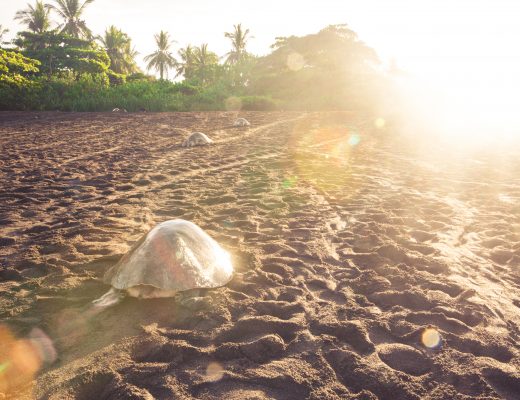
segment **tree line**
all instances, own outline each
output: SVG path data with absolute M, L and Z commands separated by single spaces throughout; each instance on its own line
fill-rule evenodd
M 290 108 L 349 108 L 373 101 L 374 91 L 380 84 L 379 61 L 375 52 L 357 38 L 356 34 L 345 25 L 332 25 L 315 34 L 277 38 L 271 53 L 263 57 L 257 57 L 247 51 L 247 45 L 252 33 L 240 24 L 234 25 L 232 30 L 223 34 L 230 42 L 230 51 L 221 58 L 209 49 L 207 43 L 196 46 L 188 45 L 173 53 L 173 41 L 169 33 L 162 30 L 154 35 L 156 51 L 144 57 L 148 71 L 154 71 L 159 75 L 158 79 L 141 71 L 135 60 L 138 54 L 129 35 L 112 25 L 101 35 L 94 35 L 83 18 L 83 12 L 96 0 L 53 0 L 49 3 L 38 0 L 17 12 L 13 17 L 26 27 L 10 42 L 4 41 L 7 30 L 0 25 L 0 109 L 25 109 L 106 110 L 112 107 L 145 108 L 158 111 L 192 109 L 221 109 L 227 106 L 231 97 L 239 100 L 233 104 L 255 109 Z M 171 76 L 183 78 L 175 83 L 167 80 Z M 89 93 L 90 99 L 81 99 L 85 92 Z

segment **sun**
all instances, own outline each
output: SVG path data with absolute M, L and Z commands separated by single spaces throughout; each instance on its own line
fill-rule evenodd
M 520 139 L 520 119 L 516 110 L 520 91 L 520 50 L 517 39 L 520 35 L 520 29 L 515 16 L 520 14 L 520 3 L 511 0 L 479 1 L 462 0 L 455 2 L 446 0 L 413 2 L 403 0 L 392 3 L 395 11 L 389 10 L 388 18 L 392 21 L 380 28 L 388 33 L 385 37 L 374 37 L 374 45 L 381 55 L 395 59 L 400 73 L 393 77 L 394 83 L 406 103 L 408 114 L 421 121 L 431 130 L 460 142 Z

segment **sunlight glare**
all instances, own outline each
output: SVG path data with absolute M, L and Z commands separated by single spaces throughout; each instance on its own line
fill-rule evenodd
M 391 55 L 396 64 L 390 66 L 389 73 L 395 85 L 396 93 L 387 97 L 385 106 L 402 115 L 412 135 L 430 135 L 450 142 L 452 146 L 482 148 L 488 145 L 520 141 L 520 117 L 516 111 L 520 90 L 520 49 L 517 44 L 520 31 L 516 16 L 520 10 L 520 3 L 511 0 L 477 1 L 462 0 L 457 2 L 443 0 L 414 3 L 402 0 L 393 5 L 407 11 L 399 21 L 401 30 L 389 31 L 387 37 L 374 37 L 376 49 L 381 53 Z
M 512 197 L 506 194 L 501 193 L 499 194 L 498 195 L 498 200 L 504 203 L 514 204 L 515 201 L 514 200 Z
M 231 96 L 225 100 L 225 106 L 226 110 L 231 111 L 240 111 L 242 108 L 242 102 L 240 98 L 235 96 Z
M 385 119 L 380 117 L 374 121 L 374 126 L 378 129 L 383 129 L 385 127 L 386 123 Z

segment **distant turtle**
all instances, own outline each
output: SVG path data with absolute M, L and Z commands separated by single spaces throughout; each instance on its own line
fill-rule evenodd
M 213 139 L 212 141 L 208 136 L 203 133 L 199 132 L 194 132 L 182 143 L 182 147 L 191 147 L 199 145 L 204 145 L 213 143 Z
M 163 222 L 154 227 L 136 243 L 128 253 L 123 256 L 119 262 L 107 271 L 103 279 L 105 283 L 111 284 L 112 288 L 104 295 L 92 303 L 98 306 L 107 306 L 117 303 L 127 294 L 134 297 L 144 298 L 171 297 L 179 292 L 199 288 L 216 288 L 224 285 L 231 280 L 233 273 L 233 268 L 229 254 L 213 239 L 194 223 L 180 219 Z
M 239 118 L 234 121 L 233 126 L 238 127 L 250 126 L 251 124 L 244 118 Z
M 119 109 L 121 108 L 115 108 L 111 111 L 114 112 L 121 112 L 126 113 L 127 111 L 127 110 L 123 108 Z

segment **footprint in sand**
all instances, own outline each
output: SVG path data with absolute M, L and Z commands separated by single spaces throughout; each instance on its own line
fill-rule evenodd
M 391 368 L 416 376 L 422 375 L 430 371 L 433 363 L 427 356 L 418 350 L 408 345 L 394 343 L 392 344 L 385 344 L 378 346 L 377 351 L 380 359 Z

